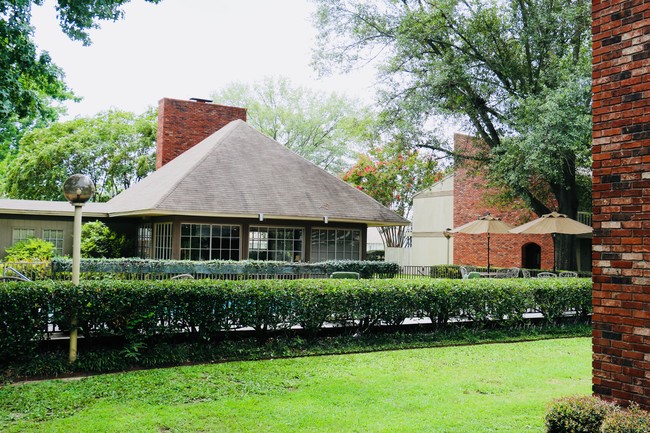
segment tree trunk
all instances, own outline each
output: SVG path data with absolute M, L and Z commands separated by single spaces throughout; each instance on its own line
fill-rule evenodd
M 381 237 L 384 243 L 385 247 L 405 247 L 405 242 L 406 228 L 403 226 L 391 226 L 387 227 L 379 227 L 378 230 Z
M 558 204 L 559 213 L 565 214 L 568 218 L 576 219 L 578 210 L 578 198 L 575 174 L 575 160 L 565 160 L 563 163 L 563 174 L 564 180 L 563 185 L 557 186 L 553 185 L 554 194 Z M 557 234 L 555 242 L 556 266 L 558 270 L 576 270 L 577 266 L 576 255 L 576 239 L 575 235 L 569 235 Z

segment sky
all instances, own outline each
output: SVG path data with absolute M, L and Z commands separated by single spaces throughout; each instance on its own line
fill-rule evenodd
M 67 118 L 91 116 L 111 108 L 143 113 L 148 107 L 156 107 L 162 97 L 188 99 L 192 97 L 208 98 L 216 91 L 233 82 L 252 83 L 260 81 L 266 76 L 286 76 L 295 85 L 325 92 L 338 92 L 370 104 L 374 94 L 374 70 L 369 67 L 347 74 L 320 79 L 310 65 L 316 34 L 311 17 L 316 7 L 308 0 L 163 0 L 157 5 L 138 0 L 133 0 L 124 7 L 126 17 L 116 22 L 102 22 L 100 29 L 90 31 L 92 45 L 84 47 L 80 42 L 70 40 L 59 28 L 53 0 L 47 0 L 42 7 L 33 6 L 32 24 L 35 28 L 35 40 L 40 50 L 48 51 L 54 62 L 66 73 L 65 81 L 75 94 L 84 99 L 79 103 L 66 103 L 68 110 Z

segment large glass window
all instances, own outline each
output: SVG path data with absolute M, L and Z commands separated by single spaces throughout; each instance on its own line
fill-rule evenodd
M 181 247 L 180 251 L 181 259 L 186 260 L 239 260 L 240 256 L 240 227 L 233 225 L 193 224 L 181 224 Z
M 361 231 L 352 229 L 313 229 L 311 239 L 311 262 L 317 262 L 331 260 L 360 260 L 361 256 Z
M 27 228 L 14 228 L 12 231 L 12 243 L 14 244 L 21 241 L 35 237 L 35 229 Z
M 152 257 L 153 229 L 150 223 L 139 225 L 137 235 L 137 257 L 148 259 Z
M 50 242 L 54 245 L 55 249 L 55 255 L 61 256 L 63 255 L 63 251 L 64 231 L 59 229 L 43 229 L 43 239 Z
M 155 241 L 154 246 L 154 259 L 172 259 L 172 222 L 168 223 L 155 223 L 153 226 L 154 237 Z
M 303 245 L 304 231 L 300 228 L 251 226 L 249 234 L 249 259 L 256 260 L 266 260 L 292 262 L 298 262 L 303 260 Z

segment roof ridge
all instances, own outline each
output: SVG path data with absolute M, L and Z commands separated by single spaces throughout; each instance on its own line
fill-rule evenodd
M 260 131 L 247 124 L 254 131 L 266 139 L 270 139 L 272 143 L 278 146 L 288 152 L 296 156 L 305 162 L 321 171 L 345 186 L 356 194 L 360 194 L 386 209 L 401 219 L 411 224 L 409 220 L 389 207 L 381 203 L 366 193 L 358 189 L 342 179 L 319 166 L 312 161 L 302 156 L 295 151 L 289 148 L 285 145 L 267 136 Z
M 201 164 L 210 154 L 212 149 L 213 149 L 223 142 L 225 139 L 231 135 L 238 125 L 235 125 L 230 128 L 230 131 L 226 131 L 223 136 L 219 137 L 211 148 L 200 158 L 191 165 L 191 168 L 194 168 Z M 219 130 L 214 133 L 190 148 L 186 152 L 190 151 L 211 138 L 219 131 L 223 131 L 231 125 L 241 123 L 239 122 L 246 124 L 246 122 L 240 119 L 237 119 L 230 122 Z M 167 193 L 161 196 L 158 201 L 154 203 L 154 207 L 155 206 L 161 203 L 171 195 L 175 191 L 183 181 L 184 177 L 178 180 L 174 185 L 174 186 L 168 189 Z

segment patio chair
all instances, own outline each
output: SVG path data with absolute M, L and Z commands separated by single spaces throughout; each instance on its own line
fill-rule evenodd
M 564 272 L 560 272 L 559 277 L 574 277 L 572 278 L 578 277 L 578 273 L 573 271 L 562 271 Z
M 550 272 L 541 272 L 537 274 L 537 278 L 557 278 L 557 274 Z
M 521 269 L 521 271 L 524 279 L 525 278 L 531 278 L 531 274 L 529 270 L 527 269 Z
M 513 267 L 509 269 L 509 278 L 518 278 L 520 269 L 517 267 Z
M 459 267 L 462 279 L 467 279 L 469 276 L 469 272 L 466 267 L 462 266 Z
M 509 278 L 510 274 L 510 271 L 507 269 L 498 269 L 495 274 L 494 277 L 495 278 Z

